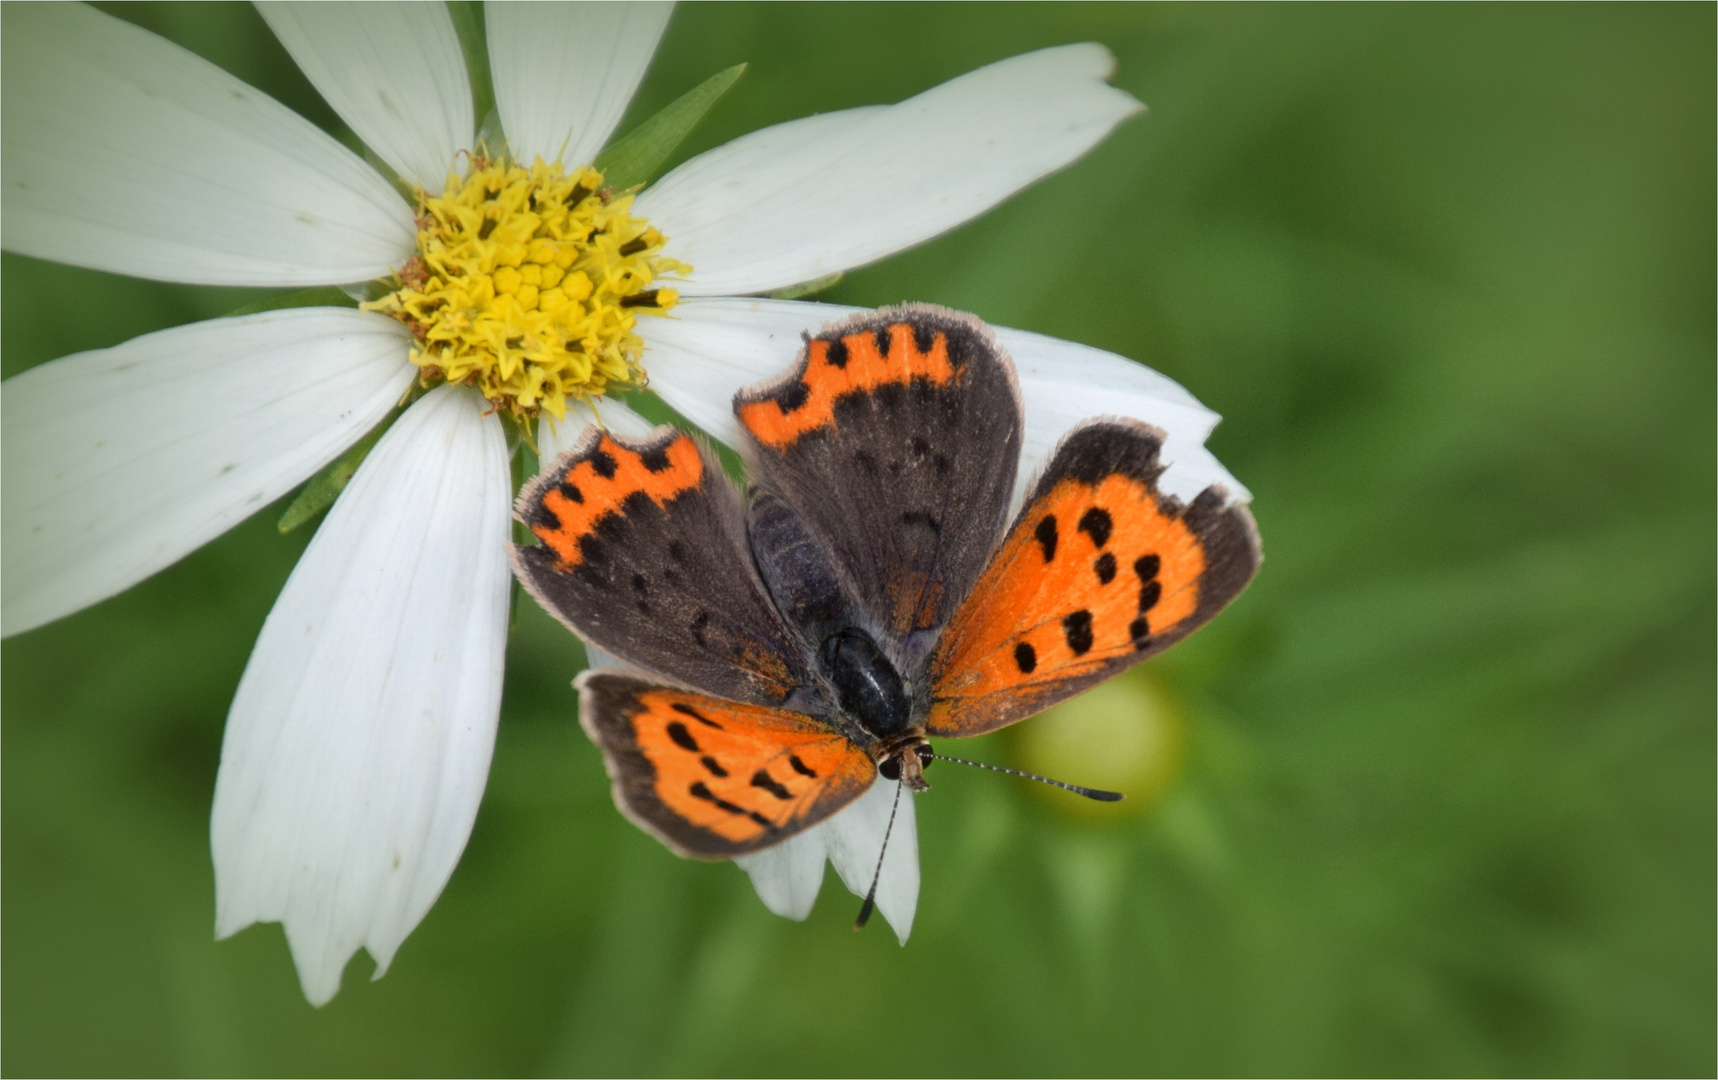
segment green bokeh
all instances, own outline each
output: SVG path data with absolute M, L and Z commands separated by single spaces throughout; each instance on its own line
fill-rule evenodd
M 970 226 L 844 280 L 826 298 L 855 305 L 928 300 L 1135 356 L 1177 378 L 1226 417 L 1210 445 L 1253 490 L 1268 561 L 1256 585 L 1210 628 L 1151 666 L 1187 715 L 1186 760 L 1178 782 L 1151 813 L 1094 825 L 989 774 L 940 768 L 920 806 L 924 885 L 913 941 L 848 930 L 856 904 L 831 876 L 808 923 L 768 915 L 735 868 L 679 861 L 613 811 L 599 760 L 574 723 L 572 639 L 527 602 L 510 646 L 504 708 L 488 793 L 464 858 L 441 899 L 378 983 L 361 955 L 331 1006 L 304 1004 L 278 926 L 215 944 L 207 820 L 225 710 L 263 618 L 311 531 L 277 536 L 278 505 L 127 594 L 4 645 L 2 1070 L 19 1074 L 1713 1074 L 1714 1069 L 1714 7 L 1684 6 L 689 6 L 677 12 L 629 126 L 725 66 L 752 66 L 676 159 L 763 125 L 830 109 L 897 100 L 983 63 L 1045 45 L 1097 39 L 1117 54 L 1115 82 L 1152 106 L 1086 159 Z M 258 294 L 140 282 L 4 257 L 4 372 L 230 310 Z M 246 6 L 136 7 L 119 11 L 214 60 L 334 131 L 339 125 Z M 972 755 L 1007 760 L 1007 741 L 978 740 Z

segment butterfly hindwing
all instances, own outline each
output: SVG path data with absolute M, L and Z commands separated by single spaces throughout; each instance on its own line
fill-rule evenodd
M 932 701 L 927 730 L 937 736 L 973 736 L 1025 718 L 1163 650 L 1209 620 L 1247 585 L 1260 565 L 1259 545 L 1251 517 L 1243 505 L 1224 506 L 1223 493 L 1211 487 L 1186 507 L 1157 493 L 1159 435 L 1134 421 L 1101 420 L 1079 427 L 1063 441 L 972 593 L 941 636 L 931 662 Z
M 727 858 L 763 849 L 823 820 L 858 798 L 875 780 L 878 771 L 870 757 L 842 735 L 810 717 L 780 709 L 725 701 L 616 673 L 591 671 L 579 677 L 582 724 L 604 753 L 618 807 L 681 854 L 703 858 Z
M 711 455 L 684 433 L 662 428 L 647 440 L 635 442 L 593 429 L 579 445 L 522 490 L 517 514 L 541 543 L 513 547 L 515 573 L 534 597 L 584 639 L 633 663 L 714 695 L 757 704 L 778 704 L 808 682 L 802 648 L 784 626 L 751 565 L 738 496 Z
M 1021 412 L 1014 370 L 984 325 L 973 317 L 924 304 L 858 315 L 809 337 L 796 370 L 778 382 L 736 396 L 735 414 L 754 442 L 753 465 L 757 481 L 784 498 L 835 557 L 861 618 L 871 630 L 897 642 L 943 624 L 977 577 L 1006 518 L 1021 444 Z

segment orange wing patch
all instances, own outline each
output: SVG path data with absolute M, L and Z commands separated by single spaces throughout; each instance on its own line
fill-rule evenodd
M 582 723 L 604 752 L 619 808 L 682 854 L 704 858 L 725 858 L 766 848 L 826 818 L 857 798 L 873 783 L 878 772 L 870 756 L 843 735 L 813 718 L 785 710 L 729 702 L 612 673 L 588 672 L 579 678 Z
M 946 334 L 935 330 L 922 341 L 913 324 L 901 321 L 875 330 L 868 329 L 831 338 L 810 338 L 802 368 L 762 393 L 761 398 L 736 402 L 736 412 L 743 427 L 762 444 L 782 452 L 811 430 L 834 427 L 836 401 L 844 395 L 856 392 L 869 393 L 886 384 L 906 384 L 921 378 L 941 387 L 956 376 L 950 361 Z
M 1067 439 L 967 601 L 945 630 L 931 664 L 932 703 L 927 726 L 932 735 L 975 735 L 1023 719 L 1167 647 L 1209 619 L 1247 585 L 1260 562 L 1255 531 L 1244 507 L 1222 508 L 1221 494 L 1209 489 L 1189 508 L 1159 497 L 1155 489 L 1157 437 L 1142 425 L 1103 422 L 1082 428 Z
M 593 533 L 604 516 L 624 512 L 623 505 L 628 497 L 642 493 L 662 507 L 677 495 L 698 488 L 703 478 L 703 462 L 696 445 L 688 435 L 676 432 L 660 443 L 636 451 L 623 446 L 602 431 L 593 446 L 577 449 L 562 472 L 539 482 L 532 490 L 536 504 L 551 517 L 535 511 L 529 520 L 531 531 L 559 557 L 561 569 L 572 570 L 582 561 L 580 541 Z

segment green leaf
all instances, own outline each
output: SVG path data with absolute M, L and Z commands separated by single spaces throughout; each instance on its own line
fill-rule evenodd
M 772 299 L 796 299 L 824 291 L 838 283 L 844 277 L 844 272 L 838 271 L 831 274 L 769 293 Z
M 519 492 L 524 484 L 537 475 L 540 467 L 540 458 L 534 442 L 530 437 L 531 424 L 519 426 L 509 441 L 512 472 L 512 491 Z M 519 579 L 515 575 L 510 593 L 508 631 L 510 635 L 517 629 L 521 589 Z M 515 519 L 513 523 L 513 538 L 516 545 L 529 546 L 538 543 L 537 538 L 523 521 Z
M 482 152 L 492 158 L 509 156 L 510 152 L 506 136 L 498 112 L 492 109 L 479 123 L 474 145 Z
M 604 174 L 605 182 L 618 191 L 644 183 L 745 71 L 748 65 L 742 63 L 719 72 L 673 102 L 620 139 L 610 144 L 596 159 L 595 167 Z
M 350 480 L 362 462 L 384 433 L 403 411 L 403 407 L 394 410 L 380 423 L 339 457 L 311 478 L 283 514 L 276 526 L 281 534 L 289 533 L 311 519 L 335 500 Z
M 474 0 L 448 0 L 447 7 L 461 45 L 471 89 L 475 117 L 481 122 L 494 110 L 494 95 L 488 56 L 485 24 L 482 5 Z
M 233 317 L 289 308 L 328 306 L 355 308 L 359 303 L 338 287 L 324 286 L 269 297 L 238 307 L 227 313 L 226 317 Z
M 533 441 L 529 436 L 531 428 L 527 425 L 521 425 L 509 440 L 509 451 L 512 470 L 512 490 L 516 492 L 527 482 L 536 476 L 540 467 L 539 455 Z M 513 532 L 515 544 L 530 545 L 537 543 L 537 538 L 522 521 L 515 520 Z

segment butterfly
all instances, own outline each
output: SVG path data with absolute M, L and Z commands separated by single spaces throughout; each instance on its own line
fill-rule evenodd
M 930 737 L 974 737 L 1026 718 L 1160 652 L 1215 616 L 1252 580 L 1262 557 L 1252 516 L 1213 485 L 1186 505 L 1157 490 L 1163 433 L 1133 419 L 1095 418 L 1067 433 L 1009 524 L 1024 426 L 1014 365 L 978 318 L 932 306 L 912 305 L 859 314 L 808 336 L 791 372 L 733 399 L 751 484 L 742 497 L 707 446 L 668 426 L 637 442 L 595 428 L 520 493 L 516 513 L 539 542 L 512 547 L 513 568 L 526 590 L 579 636 L 644 672 L 587 671 L 578 678 L 581 722 L 603 753 L 618 808 L 683 856 L 720 860 L 763 850 L 832 816 L 882 780 L 922 791 Z

